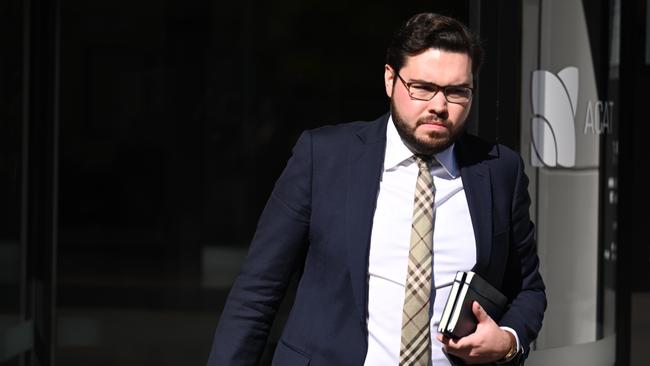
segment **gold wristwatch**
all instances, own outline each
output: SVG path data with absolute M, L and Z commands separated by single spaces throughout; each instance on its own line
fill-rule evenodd
M 510 349 L 503 359 L 499 361 L 499 363 L 503 363 L 511 361 L 513 359 L 514 359 L 518 352 L 516 341 L 515 343 Z

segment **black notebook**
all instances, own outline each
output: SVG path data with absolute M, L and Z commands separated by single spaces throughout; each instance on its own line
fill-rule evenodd
M 497 289 L 485 280 L 472 271 L 462 272 L 457 273 L 451 288 L 449 296 L 442 314 L 438 329 L 439 332 L 452 338 L 461 338 L 474 332 L 477 325 L 477 320 L 472 311 L 472 305 L 473 301 L 477 301 L 495 322 L 499 320 L 505 311 L 508 305 L 508 298 Z

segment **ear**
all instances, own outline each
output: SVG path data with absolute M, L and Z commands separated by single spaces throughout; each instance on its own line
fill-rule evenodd
M 396 75 L 395 76 L 395 72 L 393 69 L 390 65 L 386 64 L 385 67 L 385 72 L 384 77 L 385 87 L 386 93 L 389 98 L 392 97 L 393 88 Z

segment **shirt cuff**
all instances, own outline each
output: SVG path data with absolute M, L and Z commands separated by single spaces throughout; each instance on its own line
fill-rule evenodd
M 514 335 L 516 342 L 516 346 L 517 352 L 521 352 L 522 350 L 519 340 L 518 336 L 515 330 L 509 327 L 503 326 L 500 327 L 500 328 L 509 332 Z
M 515 330 L 509 327 L 498 327 L 511 333 L 512 333 L 513 336 L 515 336 L 515 340 L 517 343 L 517 352 L 521 352 L 521 346 L 519 343 L 519 337 L 517 336 L 517 332 L 515 332 Z

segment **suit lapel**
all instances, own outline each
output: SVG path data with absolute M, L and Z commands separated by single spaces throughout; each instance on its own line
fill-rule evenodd
M 354 297 L 360 319 L 364 322 L 366 316 L 368 255 L 372 225 L 382 170 L 386 144 L 386 125 L 389 115 L 385 115 L 374 122 L 370 123 L 355 136 L 348 158 L 348 190 L 346 200 L 346 220 L 347 256 Z
M 486 273 L 489 261 L 492 243 L 492 204 L 489 168 L 482 164 L 480 165 L 461 169 L 461 174 L 469 208 L 476 240 L 477 254 L 477 262 L 473 270 L 478 273 Z
M 482 159 L 488 158 L 486 156 L 472 151 L 462 142 L 458 144 L 459 151 L 458 158 L 461 169 L 461 175 L 474 231 L 476 241 L 477 259 L 477 263 L 472 270 L 482 275 L 486 273 L 489 265 L 492 246 L 493 224 L 493 212 L 492 191 L 490 173 L 490 169 Z

